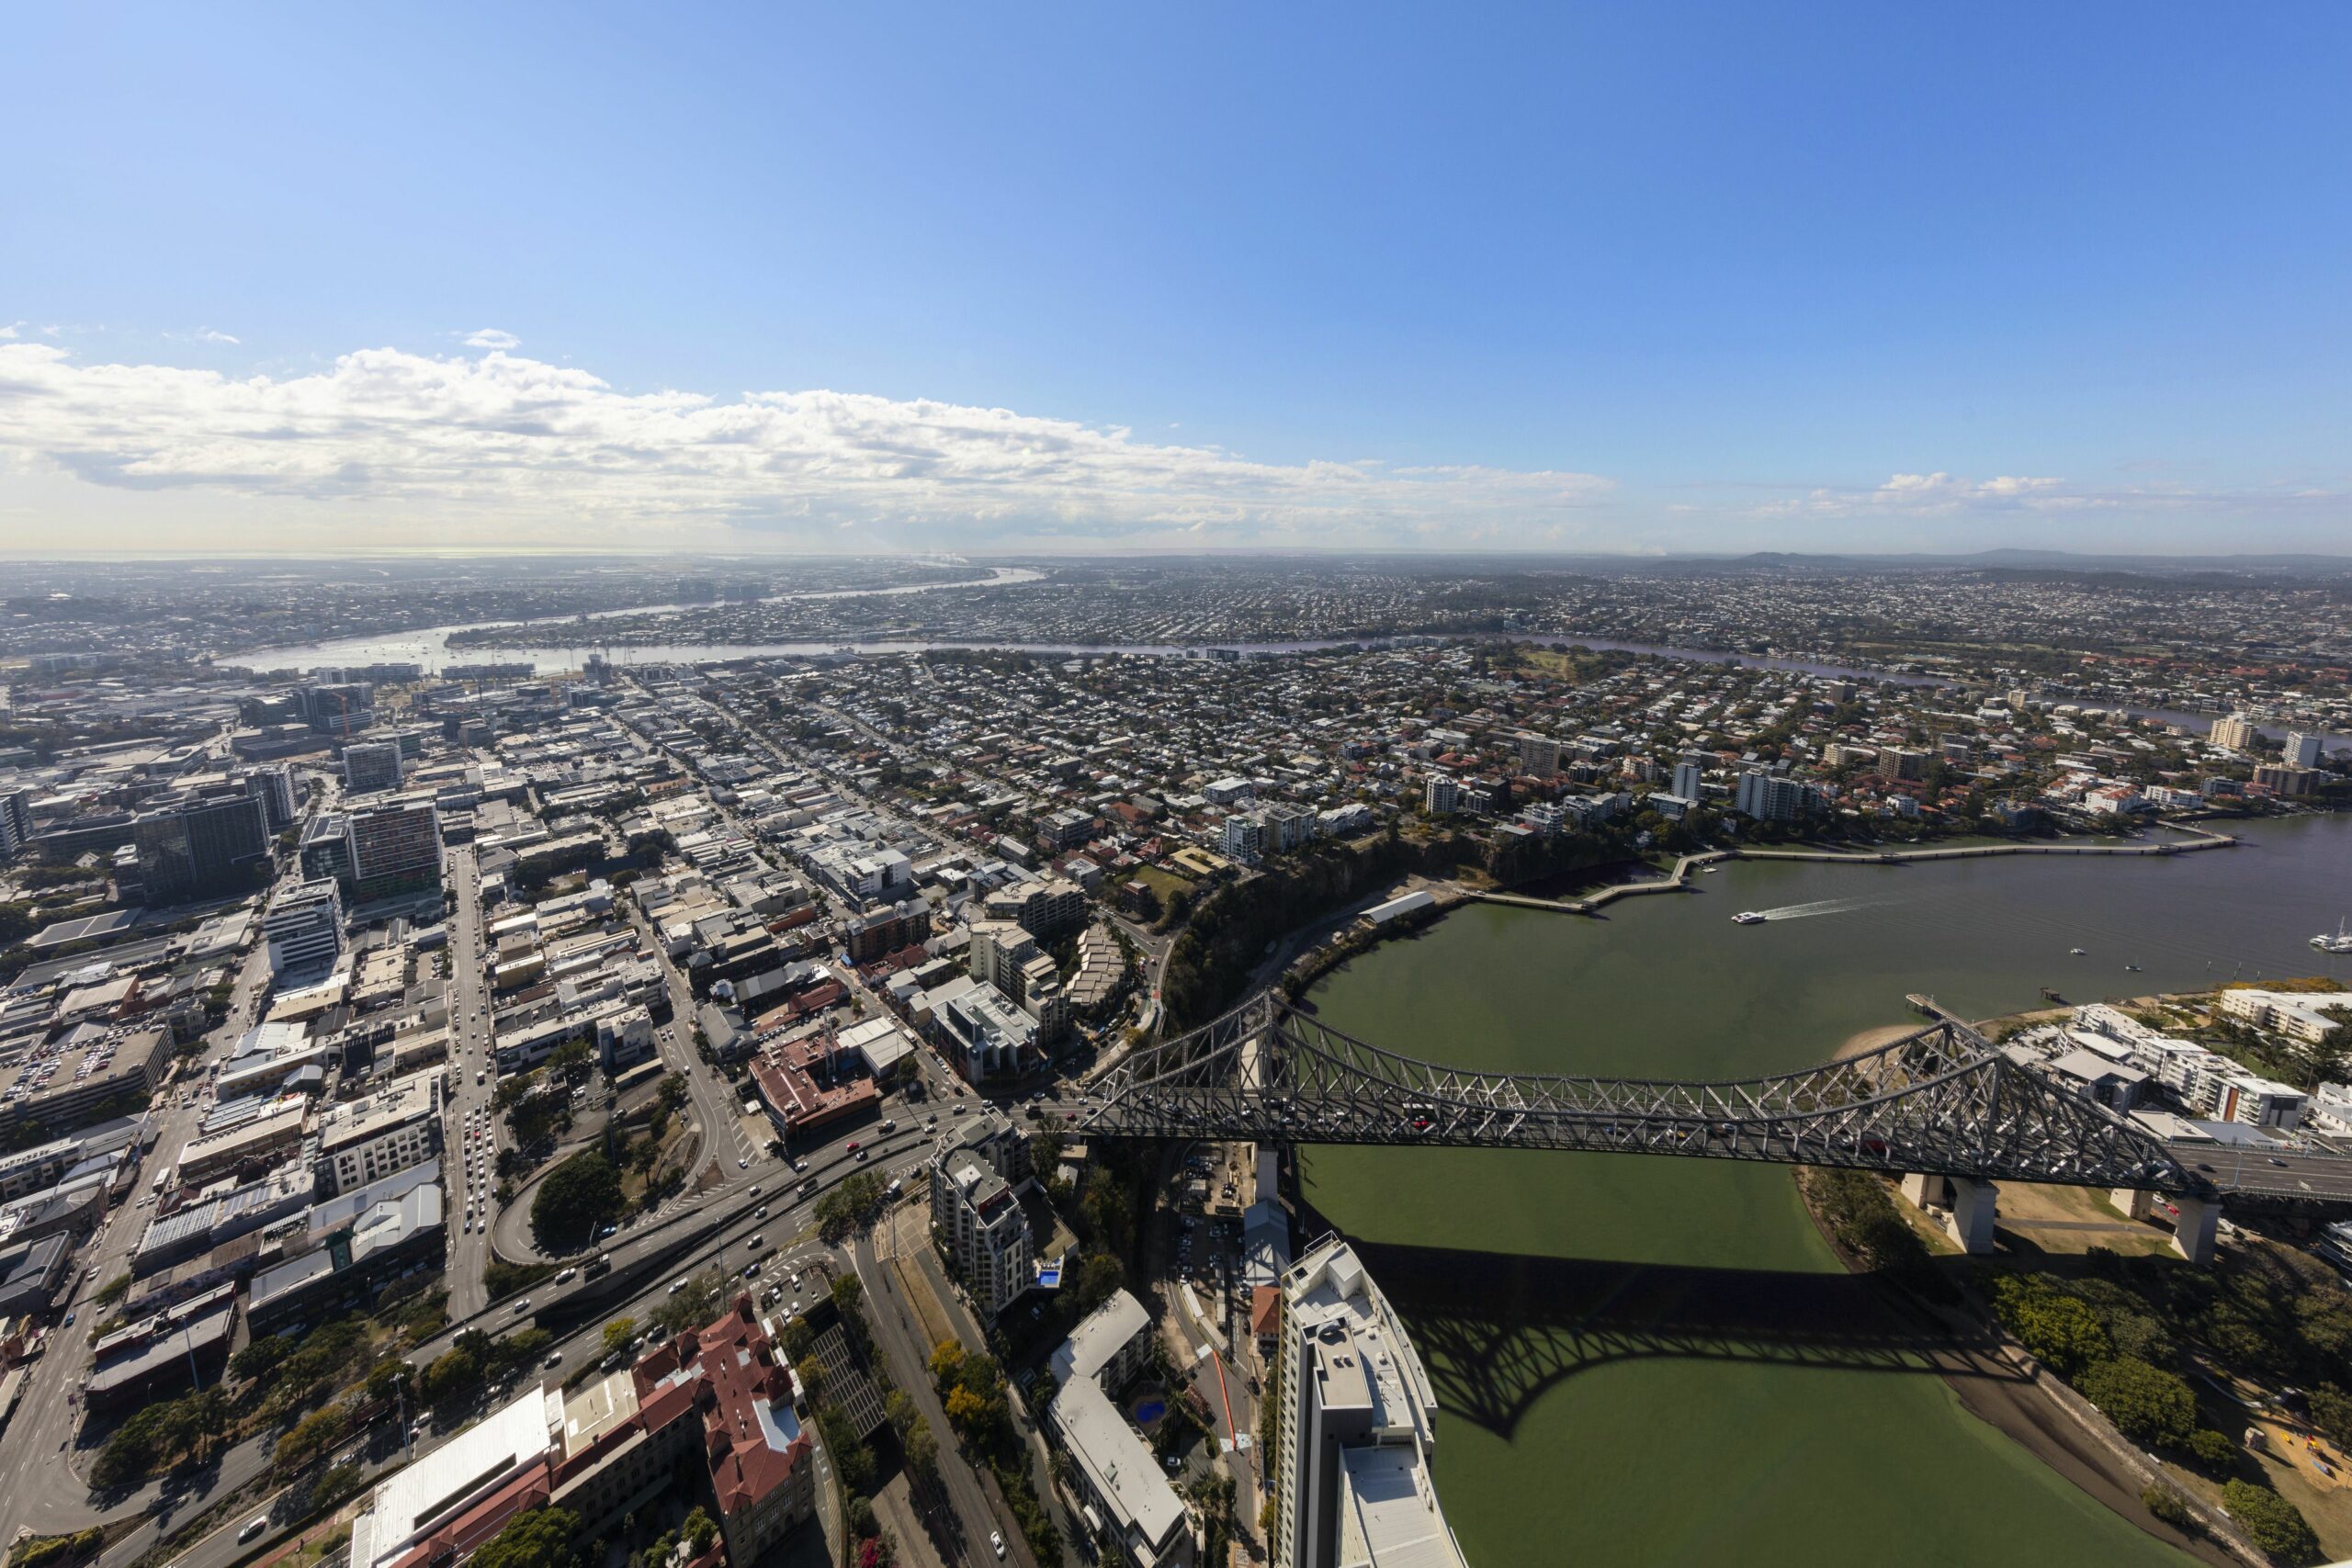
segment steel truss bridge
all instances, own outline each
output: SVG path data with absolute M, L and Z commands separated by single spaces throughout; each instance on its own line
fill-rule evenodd
M 1635 1153 L 1846 1168 L 1984 1179 L 2135 1189 L 2179 1197 L 2211 1198 L 2239 1188 L 2229 1171 L 2203 1175 L 2199 1158 L 2009 1057 L 1968 1026 L 1945 1018 L 1876 1050 L 1796 1072 L 1732 1081 L 1671 1081 L 1473 1072 L 1425 1062 L 1351 1038 L 1268 991 L 1191 1033 L 1136 1051 L 1093 1082 L 1073 1129 L 1091 1135 Z M 2314 1198 L 2340 1201 L 2352 1190 L 2352 1160 L 2319 1161 L 2340 1170 Z M 2250 1196 L 2282 1183 L 2272 1161 L 2256 1160 L 2267 1184 L 2241 1167 Z

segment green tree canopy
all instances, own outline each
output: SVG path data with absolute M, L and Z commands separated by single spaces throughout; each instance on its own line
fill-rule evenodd
M 2187 1444 L 2198 1427 L 2194 1393 L 2179 1376 L 2128 1356 L 2094 1362 L 2076 1380 L 2077 1388 L 2129 1438 L 2138 1442 L 2177 1449 Z
M 2298 1568 L 2321 1562 L 2320 1545 L 2314 1532 L 2299 1510 L 2272 1489 L 2242 1480 L 2232 1480 L 2222 1488 L 2222 1505 L 2232 1519 L 2241 1527 L 2254 1544 L 2290 1568 Z
M 539 1244 L 551 1251 L 571 1251 L 591 1240 L 600 1227 L 619 1218 L 624 1203 L 618 1171 L 602 1153 L 588 1149 L 560 1163 L 541 1181 L 533 1201 L 530 1222 Z
M 541 1506 L 518 1515 L 479 1549 L 473 1560 L 479 1568 L 565 1568 L 575 1560 L 571 1545 L 582 1521 L 567 1509 Z

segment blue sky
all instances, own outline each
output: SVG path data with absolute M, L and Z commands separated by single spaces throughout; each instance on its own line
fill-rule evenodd
M 2344 549 L 2351 537 L 2352 12 L 2341 6 L 1167 6 L 51 8 L 15 15 L 0 147 L 0 549 L 503 544 L 849 549 L 1299 547 Z

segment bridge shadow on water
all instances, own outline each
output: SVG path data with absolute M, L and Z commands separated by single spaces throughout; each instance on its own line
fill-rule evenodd
M 1676 1358 L 1845 1371 L 2026 1381 L 1996 1353 L 1994 1337 L 1956 1315 L 1947 1318 L 1867 1275 L 1766 1271 L 1510 1255 L 1358 1241 L 1353 1244 L 1373 1277 L 1405 1318 L 1444 1409 L 1507 1439 L 1543 1395 L 1579 1372 L 1614 1362 Z

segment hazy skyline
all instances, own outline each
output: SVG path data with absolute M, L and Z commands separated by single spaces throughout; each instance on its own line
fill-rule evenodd
M 0 220 L 0 552 L 496 547 L 873 551 L 1173 548 L 2261 552 L 2352 548 L 2352 308 L 2344 292 L 2352 18 L 2335 6 L 2154 15 L 2143 8 L 1680 8 L 1644 14 L 1192 8 L 1178 14 L 915 6 L 884 13 L 425 8 L 388 15 L 132 8 L 20 17 L 25 60 L 0 115 L 11 167 Z

